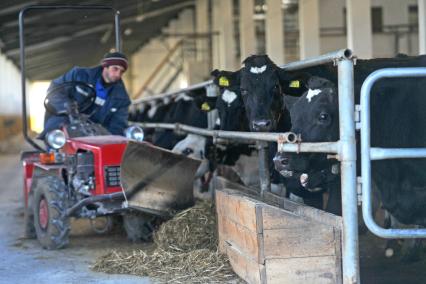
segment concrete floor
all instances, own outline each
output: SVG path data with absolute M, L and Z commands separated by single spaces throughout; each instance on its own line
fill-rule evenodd
M 18 155 L 0 155 L 0 283 L 120 283 L 150 283 L 148 278 L 125 275 L 110 275 L 102 273 L 96 273 L 90 270 L 89 266 L 94 263 L 96 257 L 103 255 L 110 249 L 119 248 L 137 248 L 137 245 L 133 245 L 128 242 L 123 234 L 119 233 L 104 235 L 95 235 L 90 229 L 87 222 L 81 221 L 72 223 L 72 233 L 69 246 L 65 249 L 54 251 L 43 250 L 35 240 L 23 239 L 23 217 L 22 170 Z
M 98 235 L 92 232 L 86 220 L 73 221 L 69 245 L 64 249 L 56 251 L 44 251 L 35 240 L 23 239 L 23 209 L 22 186 L 22 169 L 18 154 L 6 155 L 0 155 L 0 283 L 27 283 L 31 281 L 37 283 L 151 283 L 150 279 L 126 275 L 110 275 L 91 271 L 90 267 L 98 256 L 103 255 L 112 249 L 134 249 L 147 246 L 141 245 L 135 245 L 128 242 L 122 232 L 111 233 L 104 235 Z M 383 256 L 384 241 L 369 234 L 360 237 L 360 262 L 362 283 L 382 284 L 403 283 L 426 283 L 426 257 L 424 256 L 421 261 L 410 264 L 402 264 L 397 257 L 388 259 Z

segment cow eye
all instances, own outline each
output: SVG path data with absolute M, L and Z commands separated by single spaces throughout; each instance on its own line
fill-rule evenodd
M 193 149 L 189 148 L 185 148 L 182 152 L 183 155 L 187 156 L 193 153 L 194 153 Z
M 327 113 L 321 112 L 323 113 L 320 113 L 319 117 L 319 121 L 324 122 L 328 120 L 329 118 L 329 114 Z

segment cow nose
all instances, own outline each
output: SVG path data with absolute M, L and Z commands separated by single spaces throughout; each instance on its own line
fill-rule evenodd
M 271 120 L 263 119 L 261 120 L 257 120 L 253 121 L 253 129 L 256 131 L 269 131 L 270 129 L 272 124 Z
M 288 158 L 278 154 L 273 159 L 274 164 L 276 169 L 279 170 L 280 170 L 288 166 L 289 164 L 289 160 Z

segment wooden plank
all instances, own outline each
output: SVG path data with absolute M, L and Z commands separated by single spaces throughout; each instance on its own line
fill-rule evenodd
M 264 230 L 279 229 L 283 229 L 288 228 L 288 229 L 300 227 L 302 224 L 307 223 L 309 224 L 312 223 L 309 219 L 304 218 L 294 213 L 286 211 L 282 209 L 272 206 L 266 205 L 262 207 L 262 214 L 263 218 L 262 222 Z
M 295 202 L 283 197 L 278 196 L 270 192 L 265 192 L 263 200 L 260 202 L 270 205 L 283 209 L 288 212 L 291 212 L 300 216 L 310 218 L 318 222 L 333 226 L 342 229 L 342 218 L 327 212 L 301 204 Z M 237 193 L 241 195 L 247 196 L 253 199 L 261 200 L 258 192 L 253 189 L 246 187 L 242 185 L 231 182 L 222 177 L 215 177 L 215 183 L 219 188 L 223 189 L 227 192 L 232 193 Z
M 341 283 L 343 282 L 342 267 L 342 231 L 336 228 L 335 229 L 335 237 L 336 241 L 335 243 L 335 247 L 336 255 L 335 253 L 336 260 L 335 267 L 336 275 L 336 279 L 338 279 L 337 283 Z
M 271 204 L 287 211 L 298 215 L 302 217 L 306 217 L 314 220 L 321 223 L 336 227 L 341 229 L 342 225 L 342 219 L 341 217 L 312 207 L 297 203 L 286 198 L 281 197 L 269 192 L 264 194 L 265 198 L 265 202 Z
M 225 236 L 223 233 L 223 227 L 222 222 L 223 218 L 222 217 L 221 219 L 219 214 L 217 214 L 217 218 L 218 234 L 218 248 L 221 253 L 226 254 L 225 240 Z
M 318 224 L 301 222 L 299 228 L 283 229 L 265 230 L 263 235 L 264 243 L 264 255 L 266 259 L 273 258 L 289 258 L 298 257 L 321 256 L 331 256 L 336 255 L 336 243 L 341 241 L 335 239 L 335 235 L 334 228 Z
M 256 205 L 258 201 L 241 195 L 228 192 L 224 190 L 216 190 L 216 204 L 218 216 L 225 216 L 229 219 L 245 227 L 249 230 L 253 232 L 257 232 L 256 215 Z
M 239 251 L 243 252 L 246 256 L 253 260 L 259 263 L 263 263 L 263 245 L 261 248 L 260 244 L 263 244 L 263 235 L 249 230 L 243 226 L 225 217 L 222 216 L 218 218 L 219 230 L 219 235 L 221 236 L 222 242 L 232 244 L 232 246 L 237 247 Z
M 264 265 L 260 264 L 253 260 L 249 258 L 240 251 L 239 251 L 237 247 L 232 246 L 232 244 L 226 243 L 226 251 L 231 265 L 235 273 L 240 277 L 250 284 L 257 284 L 257 283 L 261 284 L 266 283 L 266 270 Z
M 296 284 L 300 283 L 307 284 L 318 284 L 341 283 L 342 281 L 335 269 L 336 265 L 336 259 L 332 256 L 323 256 L 321 257 L 291 258 L 285 259 L 266 259 L 265 265 L 266 271 L 266 280 L 268 284 L 272 284 L 276 283 L 283 284 L 289 283 L 290 284 Z

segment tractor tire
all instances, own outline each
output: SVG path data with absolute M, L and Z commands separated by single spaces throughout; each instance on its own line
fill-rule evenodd
M 29 192 L 27 208 L 24 209 L 24 237 L 28 239 L 32 239 L 36 238 L 36 234 L 34 224 L 34 219 L 33 198 L 33 191 Z
M 34 225 L 37 238 L 43 248 L 51 250 L 62 248 L 68 244 L 68 237 L 70 229 L 70 220 L 65 215 L 67 207 L 67 200 L 66 187 L 63 181 L 56 176 L 44 176 L 46 177 L 41 177 L 36 181 L 36 185 L 34 189 L 33 207 L 34 221 Z
M 123 226 L 126 232 L 128 239 L 133 242 L 150 241 L 152 237 L 154 229 L 153 222 L 155 217 L 143 214 L 135 214 L 132 213 L 123 215 Z

